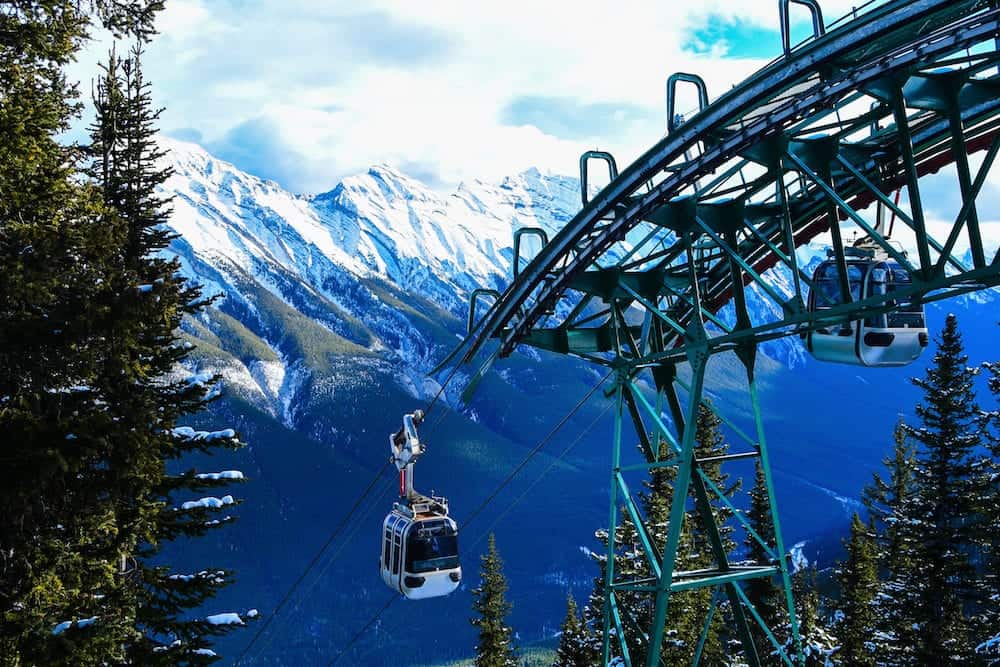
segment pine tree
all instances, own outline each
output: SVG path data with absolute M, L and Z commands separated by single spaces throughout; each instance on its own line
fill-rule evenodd
M 598 573 L 594 578 L 592 588 L 581 614 L 582 619 L 583 647 L 586 664 L 599 664 L 601 657 L 603 638 L 604 610 L 605 600 L 604 592 L 605 588 L 606 560 L 604 553 L 599 554 L 591 552 L 590 556 L 598 566 Z M 599 542 L 606 544 L 606 531 L 600 530 L 594 533 Z
M 60 145 L 58 138 L 81 108 L 62 71 L 83 44 L 94 21 L 120 35 L 148 38 L 163 0 L 37 0 L 19 0 L 0 13 L 0 262 L 5 270 L 0 275 L 0 432 L 4 435 L 0 489 L 0 664 L 90 665 L 134 662 L 133 647 L 142 642 L 141 550 L 155 547 L 182 515 L 190 518 L 189 532 L 203 532 L 216 522 L 206 509 L 168 511 L 164 491 L 182 486 L 164 476 L 163 460 L 192 447 L 205 448 L 207 443 L 194 443 L 172 424 L 204 403 L 206 386 L 170 377 L 183 355 L 172 332 L 197 298 L 175 275 L 177 265 L 152 256 L 165 246 L 161 202 L 150 196 L 157 183 L 150 168 L 152 127 L 133 111 L 103 125 L 121 127 L 123 142 L 105 146 L 118 171 L 104 170 L 87 180 L 79 147 Z M 222 631 L 226 617 L 200 621 L 205 636 Z M 218 483 L 191 473 L 184 484 L 193 491 Z M 188 656 L 190 662 L 207 663 L 213 658 L 206 649 Z M 107 100 L 115 108 L 137 96 Z M 186 599 L 179 594 L 169 600 L 176 606 Z
M 841 663 L 862 667 L 872 667 L 876 666 L 873 641 L 877 626 L 876 599 L 879 592 L 878 565 L 878 549 L 875 540 L 873 524 L 866 526 L 855 512 L 852 519 L 850 537 L 845 546 L 848 558 L 837 569 L 837 576 L 840 587 L 840 609 L 842 617 L 837 626 L 841 647 L 836 655 Z
M 764 622 L 773 630 L 783 625 L 785 619 L 782 589 L 778 586 L 773 578 L 753 578 L 746 582 L 744 589 L 747 596 Z M 750 492 L 750 505 L 747 515 L 747 520 L 756 533 L 773 549 L 775 532 L 763 467 L 758 459 L 755 469 L 755 483 Z M 770 640 L 758 624 L 750 621 L 750 629 L 759 655 L 763 664 L 778 664 L 778 658 L 773 654 L 775 650 Z M 765 547 L 749 533 L 744 542 L 750 562 L 757 564 L 769 563 L 773 560 Z
M 92 18 L 83 7 L 93 7 L 105 23 L 137 35 L 151 29 L 152 17 L 132 19 L 120 3 L 48 0 L 35 2 L 21 1 L 0 13 L 0 266 L 0 419 L 4 445 L 0 481 L 0 662 L 7 664 L 95 664 L 118 659 L 132 632 L 128 610 L 112 607 L 121 589 L 118 562 L 107 557 L 116 550 L 117 526 L 93 474 L 106 466 L 107 448 L 100 436 L 109 425 L 108 415 L 96 398 L 92 383 L 108 345 L 99 323 L 110 263 L 109 251 L 119 240 L 97 190 L 76 176 L 81 157 L 76 147 L 60 145 L 58 138 L 79 110 L 75 88 L 68 83 L 62 71 L 82 45 Z M 155 3 L 132 2 L 132 8 Z
M 893 454 L 882 461 L 890 473 L 887 481 L 877 474 L 873 474 L 873 482 L 864 490 L 863 501 L 876 528 L 876 546 L 878 550 L 879 576 L 878 592 L 874 601 L 875 631 L 871 636 L 876 662 L 881 665 L 910 665 L 915 661 L 914 613 L 920 582 L 916 580 L 912 564 L 920 557 L 918 553 L 922 528 L 908 517 L 907 512 L 917 491 L 915 472 L 917 463 L 914 449 L 908 440 L 902 419 L 895 428 Z
M 588 662 L 589 657 L 587 651 L 585 629 L 574 598 L 570 592 L 567 596 L 567 608 L 566 615 L 562 624 L 560 638 L 553 667 L 590 667 L 594 662 Z
M 820 614 L 820 598 L 816 581 L 817 577 L 815 565 L 808 565 L 797 570 L 792 577 L 792 585 L 804 658 L 804 667 L 824 667 L 830 664 L 830 656 L 837 650 L 838 642 Z M 794 655 L 795 650 L 790 627 L 785 627 L 784 632 L 786 639 L 784 647 L 787 655 Z M 844 660 L 843 664 L 855 664 Z
M 983 411 L 980 421 L 980 430 L 986 441 L 988 456 L 983 458 L 980 479 L 981 493 L 980 510 L 983 521 L 983 530 L 981 535 L 982 563 L 981 586 L 985 600 L 977 619 L 977 651 L 991 667 L 1000 665 L 1000 360 L 982 364 L 987 375 L 987 384 L 996 401 L 992 410 Z
M 210 637 L 226 633 L 238 624 L 210 624 L 184 613 L 200 606 L 231 578 L 228 572 L 209 567 L 194 575 L 172 573 L 168 567 L 152 564 L 163 543 L 182 537 L 198 537 L 229 522 L 234 499 L 209 497 L 205 503 L 192 500 L 210 489 L 243 480 L 239 472 L 171 475 L 166 472 L 166 461 L 180 459 L 190 451 L 210 452 L 240 446 L 234 431 L 200 432 L 176 425 L 178 420 L 203 409 L 213 379 L 197 374 L 191 378 L 175 377 L 188 352 L 176 335 L 182 317 L 196 314 L 205 304 L 199 290 L 179 276 L 180 262 L 159 255 L 173 237 L 165 228 L 169 204 L 156 193 L 172 172 L 157 165 L 163 156 L 155 141 L 155 122 L 160 112 L 152 107 L 149 85 L 142 76 L 140 46 L 122 60 L 112 51 L 95 92 L 96 118 L 92 130 L 90 171 L 122 227 L 122 242 L 116 249 L 115 272 L 106 282 L 111 285 L 106 328 L 111 346 L 96 384 L 108 411 L 114 414 L 115 428 L 108 437 L 122 465 L 109 468 L 113 476 L 104 486 L 115 491 L 117 522 L 124 540 L 123 554 L 131 565 L 129 581 L 136 600 L 135 625 L 139 633 L 127 646 L 131 661 L 143 664 L 173 664 L 182 660 L 202 661 L 211 645 Z
M 950 314 L 938 339 L 938 350 L 925 378 L 912 380 L 925 394 L 915 409 L 921 426 L 904 425 L 905 434 L 918 444 L 915 474 L 917 492 L 904 512 L 909 520 L 920 523 L 921 535 L 916 559 L 911 568 L 919 585 L 915 610 L 917 661 L 924 665 L 968 664 L 974 657 L 967 614 L 978 601 L 979 593 L 976 589 L 976 574 L 970 558 L 979 528 L 977 520 L 977 490 L 973 452 L 981 441 L 975 422 L 980 413 L 974 396 L 973 381 L 978 369 L 969 368 L 955 317 Z
M 478 630 L 478 639 L 475 663 L 476 667 L 516 667 L 517 661 L 512 643 L 512 629 L 506 622 L 512 607 L 506 598 L 507 581 L 503 573 L 503 565 L 502 560 L 496 548 L 495 537 L 490 534 L 487 553 L 481 557 L 481 585 L 473 591 L 475 617 L 469 620 Z
M 667 621 L 668 639 L 665 643 L 662 659 L 667 664 L 686 664 L 693 660 L 714 595 L 717 601 L 717 607 L 704 642 L 701 661 L 705 664 L 724 664 L 727 660 L 725 617 L 728 609 L 728 599 L 708 587 L 671 594 Z M 706 462 L 699 464 L 708 479 L 728 497 L 732 498 L 741 486 L 740 482 L 731 480 L 729 475 L 723 472 L 721 463 L 716 459 L 728 453 L 729 447 L 720 430 L 722 422 L 708 406 L 701 405 L 695 426 L 695 457 Z M 688 510 L 679 547 L 677 570 L 693 570 L 717 567 L 708 533 L 709 528 L 706 518 L 693 506 Z M 652 492 L 645 498 L 647 512 L 663 522 L 664 528 L 669 515 L 670 496 L 666 478 L 657 480 L 654 472 L 654 483 L 650 487 Z M 733 528 L 729 523 L 732 513 L 720 500 L 712 503 L 712 516 L 723 543 L 723 549 L 728 555 L 736 549 L 732 538 Z
M 671 594 L 660 657 L 664 664 L 682 664 L 692 662 L 712 599 L 713 591 L 708 588 Z M 651 469 L 639 499 L 651 542 L 662 545 L 666 542 L 676 470 L 670 466 Z M 639 579 L 651 576 L 647 558 L 640 544 L 636 527 L 623 507 L 620 512 L 621 519 L 615 533 L 616 553 L 615 564 L 616 580 Z M 715 566 L 703 517 L 692 507 L 686 513 L 678 547 L 676 570 L 690 570 Z M 603 573 L 607 549 L 607 532 L 602 530 L 596 533 L 603 549 L 594 556 L 602 571 L 583 613 L 591 647 L 598 647 L 592 664 L 596 664 L 602 640 L 605 598 Z M 724 455 L 729 450 L 719 429 L 721 422 L 709 408 L 701 406 L 696 424 L 695 456 L 701 460 Z M 717 600 L 718 606 L 705 641 L 702 658 L 703 664 L 721 664 L 726 660 L 728 636 L 723 626 L 729 602 Z M 616 601 L 622 615 L 626 615 L 642 628 L 652 624 L 655 599 L 647 593 L 617 591 Z M 706 474 L 729 498 L 739 489 L 739 482 L 732 483 L 716 461 L 702 465 Z M 711 507 L 727 553 L 735 548 L 727 521 L 732 515 L 720 501 Z M 627 645 L 632 664 L 644 664 L 647 647 L 636 636 L 629 636 Z M 662 439 L 657 444 L 661 461 L 670 458 L 672 451 Z M 611 655 L 621 655 L 620 639 L 611 635 Z

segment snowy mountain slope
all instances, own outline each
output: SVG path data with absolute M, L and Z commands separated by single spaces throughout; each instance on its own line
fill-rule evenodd
M 228 345 L 215 341 L 217 367 L 246 400 L 295 427 L 296 408 L 305 397 L 314 402 L 316 392 L 329 395 L 342 380 L 331 371 L 349 357 L 364 367 L 379 363 L 413 397 L 428 397 L 439 388 L 423 375 L 452 348 L 462 333 L 468 293 L 477 287 L 503 288 L 509 280 L 514 229 L 539 226 L 552 236 L 580 209 L 578 180 L 529 170 L 495 185 L 478 181 L 461 185 L 452 194 L 440 194 L 384 164 L 345 180 L 328 192 L 314 197 L 297 196 L 213 157 L 194 144 L 164 139 L 173 173 L 164 188 L 175 199 L 170 224 L 179 235 L 171 249 L 181 257 L 185 272 L 212 292 L 224 294 L 216 310 L 230 319 L 205 315 L 200 333 L 189 323 L 190 334 L 204 340 L 203 332 L 225 333 Z M 788 370 L 807 365 L 807 354 L 796 337 L 765 343 L 762 351 Z M 747 292 L 752 321 L 761 323 L 781 318 L 781 308 L 754 283 Z M 808 274 L 825 255 L 825 245 L 819 240 L 796 251 L 800 265 Z M 786 298 L 792 294 L 791 274 L 780 265 L 768 272 L 771 284 Z M 976 294 L 956 303 L 962 307 L 996 301 L 997 293 Z M 720 313 L 722 320 L 734 320 L 731 304 Z M 516 386 L 517 374 L 503 374 L 502 380 Z M 242 351 L 231 355 L 233 344 Z
M 280 598 L 330 526 L 385 458 L 385 434 L 398 427 L 399 415 L 418 407 L 439 388 L 424 375 L 457 341 L 464 330 L 467 292 L 479 286 L 502 288 L 509 279 L 514 228 L 540 226 L 552 236 L 580 207 L 577 180 L 529 171 L 496 184 L 469 182 L 448 195 L 435 192 L 387 166 L 345 180 L 327 193 L 306 199 L 245 173 L 190 144 L 164 140 L 175 173 L 164 190 L 175 197 L 171 227 L 180 235 L 172 245 L 188 275 L 222 297 L 201 317 L 184 322 L 185 333 L 197 344 L 193 364 L 222 376 L 227 396 L 214 407 L 221 419 L 237 427 L 251 447 L 223 464 L 248 471 L 246 522 L 237 525 L 225 548 L 245 585 L 226 593 L 234 606 L 266 608 Z M 794 540 L 821 535 L 845 522 L 841 497 L 855 497 L 888 447 L 896 413 L 914 403 L 908 376 L 920 373 L 918 366 L 885 373 L 818 364 L 806 356 L 797 338 L 768 344 L 758 370 L 787 538 Z M 506 360 L 485 378 L 471 405 L 448 417 L 430 439 L 433 454 L 421 465 L 420 486 L 442 486 L 458 515 L 470 510 L 598 379 L 593 370 L 565 359 L 528 350 Z M 565 581 L 590 581 L 592 564 L 576 548 L 589 545 L 606 512 L 609 422 L 595 422 L 606 402 L 597 397 L 569 423 L 561 437 L 585 434 L 573 455 L 525 500 L 531 512 L 515 512 L 494 528 L 505 549 L 513 589 L 519 590 L 515 622 L 526 637 L 537 639 L 564 611 Z M 276 644 L 309 647 L 292 659 L 275 650 L 267 664 L 305 664 L 331 654 L 354 629 L 337 623 L 375 605 L 383 592 L 370 569 L 381 504 L 356 529 L 363 532 L 318 586 L 323 595 L 302 604 L 312 619 L 288 630 Z M 438 604 L 439 631 L 451 639 L 440 646 L 403 646 L 392 632 L 374 637 L 364 664 L 384 664 L 421 650 L 428 661 L 468 653 L 464 635 L 455 640 L 446 620 L 468 612 L 467 590 Z M 732 360 L 717 359 L 710 394 L 745 423 L 748 414 L 732 400 L 741 395 L 742 371 Z M 780 308 L 753 288 L 749 299 L 757 321 L 780 316 Z M 823 257 L 825 248 L 818 244 L 799 250 L 800 265 L 810 267 Z M 842 396 L 851 396 L 851 420 L 821 407 Z M 537 525 L 558 527 L 534 537 L 531 548 L 516 548 Z M 995 329 L 982 325 L 969 340 L 995 341 Z M 772 276 L 780 292 L 792 293 L 787 273 Z M 466 548 L 489 526 L 484 522 L 472 529 Z M 515 484 L 528 485 L 537 462 Z M 347 589 L 337 584 L 345 576 L 360 583 Z M 972 302 L 947 305 L 969 313 Z
M 219 308 L 236 318 L 278 355 L 269 367 L 286 379 L 299 377 L 280 365 L 286 356 L 280 348 L 285 335 L 276 321 L 298 312 L 348 342 L 397 364 L 404 380 L 417 395 L 436 388 L 420 378 L 453 344 L 459 321 L 465 315 L 467 293 L 478 287 L 502 288 L 510 278 L 513 229 L 539 226 L 551 236 L 580 209 L 577 180 L 530 170 L 494 185 L 478 181 L 462 185 L 450 195 L 439 194 L 387 166 L 377 166 L 362 175 L 348 178 L 327 193 L 310 198 L 299 197 L 217 159 L 193 144 L 165 139 L 173 172 L 164 189 L 175 198 L 171 226 L 180 236 L 172 248 L 181 257 L 187 274 L 205 285 L 208 292 L 226 294 Z M 248 366 L 238 383 L 256 404 L 274 414 L 287 411 L 285 404 L 305 387 L 286 381 L 278 391 L 255 379 Z M 802 354 L 800 347 L 780 342 L 767 352 L 792 362 Z M 752 302 L 772 316 L 780 312 L 763 298 Z M 275 308 L 285 311 L 277 319 L 268 313 Z M 450 321 L 447 330 L 432 325 Z M 436 330 L 428 337 L 424 324 Z
M 543 175 L 534 169 L 495 186 L 478 181 L 460 186 L 454 194 L 443 196 L 387 166 L 372 167 L 368 173 L 346 179 L 329 192 L 308 199 L 283 191 L 275 184 L 243 173 L 192 144 L 168 140 L 164 141 L 175 174 L 164 186 L 177 197 L 171 225 L 200 257 L 223 259 L 259 270 L 272 263 L 306 280 L 327 298 L 336 300 L 337 294 L 324 287 L 328 280 L 347 273 L 356 278 L 381 278 L 406 291 L 420 291 L 442 299 L 441 303 L 458 314 L 465 307 L 459 296 L 480 286 L 500 287 L 511 260 L 513 228 L 538 225 L 552 234 L 579 209 L 577 181 L 564 177 Z
M 173 176 L 165 183 L 165 193 L 174 197 L 170 226 L 180 235 L 170 250 L 180 255 L 186 275 L 205 285 L 207 293 L 224 293 L 218 308 L 242 323 L 274 356 L 268 377 L 251 371 L 254 360 L 244 359 L 245 371 L 228 360 L 219 368 L 234 378 L 245 397 L 272 414 L 288 413 L 287 405 L 313 386 L 288 366 L 299 361 L 288 333 L 288 318 L 310 330 L 307 338 L 329 338 L 316 324 L 335 336 L 340 354 L 370 354 L 388 361 L 399 370 L 399 382 L 416 395 L 426 395 L 438 388 L 422 377 L 454 344 L 465 312 L 467 293 L 480 286 L 503 288 L 512 255 L 512 230 L 524 226 L 541 227 L 552 234 L 579 208 L 576 180 L 529 171 L 495 185 L 478 182 L 463 185 L 451 195 L 441 195 L 386 166 L 374 167 L 366 174 L 348 178 L 327 193 L 311 198 L 298 197 L 213 157 L 195 144 L 164 140 Z M 315 357 L 306 363 L 313 371 L 325 364 Z M 285 378 L 276 392 L 274 374 Z M 210 315 L 204 325 L 212 329 Z

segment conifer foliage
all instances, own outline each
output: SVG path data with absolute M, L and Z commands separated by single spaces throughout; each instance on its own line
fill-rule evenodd
M 560 639 L 553 667 L 587 667 L 595 663 L 589 653 L 586 630 L 573 595 L 568 593 L 566 615 L 560 629 Z
M 981 479 L 981 512 L 984 519 L 982 532 L 983 566 L 982 590 L 985 600 L 977 621 L 979 627 L 977 653 L 985 659 L 987 664 L 993 666 L 1000 665 L 1000 360 L 983 363 L 987 376 L 987 384 L 994 399 L 989 408 L 984 410 L 980 421 L 982 434 L 986 440 L 987 449 L 990 454 L 988 465 L 982 466 Z
M 837 655 L 841 662 L 862 667 L 875 667 L 875 659 L 872 629 L 876 627 L 876 601 L 879 591 L 878 566 L 878 551 L 873 525 L 866 525 L 855 512 L 852 519 L 850 537 L 846 545 L 847 558 L 836 571 L 841 592 L 840 602 L 842 615 L 837 631 L 842 646 Z
M 846 568 L 856 571 L 853 579 L 842 579 L 844 653 L 861 664 L 898 665 L 923 664 L 979 664 L 979 658 L 990 649 L 991 614 L 997 593 L 991 554 L 1000 507 L 996 502 L 995 452 L 985 455 L 982 445 L 990 445 L 989 414 L 978 407 L 973 385 L 979 369 L 969 367 L 955 316 L 949 315 L 937 340 L 937 351 L 925 377 L 912 380 L 924 393 L 916 409 L 916 424 L 901 422 L 896 431 L 894 454 L 886 461 L 888 480 L 876 476 L 864 499 L 878 533 L 878 591 L 872 600 L 867 537 L 861 537 L 855 524 Z M 858 654 L 867 647 L 874 653 L 872 664 Z
M 166 539 L 201 535 L 228 519 L 212 515 L 237 503 L 230 495 L 197 497 L 205 490 L 243 477 L 238 472 L 168 474 L 167 463 L 192 451 L 237 445 L 234 431 L 200 432 L 176 423 L 203 408 L 213 379 L 181 370 L 187 351 L 174 334 L 181 318 L 202 306 L 198 292 L 177 275 L 178 263 L 159 256 L 171 238 L 160 228 L 168 212 L 155 190 L 168 175 L 156 167 L 155 112 L 139 69 L 139 51 L 122 61 L 113 55 L 96 87 L 96 114 L 91 151 L 58 143 L 80 106 L 62 71 L 83 44 L 93 20 L 119 34 L 144 39 L 153 34 L 153 18 L 163 4 L 160 0 L 11 0 L 0 2 L 0 267 L 0 458 L 0 664 L 203 664 L 217 659 L 207 638 L 243 623 L 255 614 L 222 614 L 194 620 L 181 618 L 228 580 L 226 572 L 171 573 L 167 565 L 150 563 Z
M 746 594 L 764 623 L 773 630 L 783 624 L 785 620 L 784 606 L 782 590 L 773 577 L 749 579 L 744 586 Z M 763 467 L 758 459 L 755 468 L 755 482 L 749 493 L 750 505 L 747 515 L 747 520 L 756 533 L 773 549 L 775 545 L 775 531 Z M 766 664 L 776 664 L 780 661 L 778 657 L 770 655 L 776 650 L 767 635 L 757 622 L 750 621 L 750 629 L 760 658 Z M 766 548 L 752 535 L 747 533 L 744 543 L 749 561 L 753 563 L 769 563 L 772 559 Z
M 85 500 L 94 493 L 75 482 L 100 460 L 100 446 L 82 437 L 103 421 L 87 381 L 95 375 L 103 344 L 91 329 L 91 305 L 99 291 L 105 247 L 113 240 L 96 190 L 73 179 L 79 154 L 55 141 L 74 115 L 73 90 L 59 73 L 82 37 L 86 22 L 68 2 L 0 11 L 0 231 L 0 404 L 0 432 L 3 445 L 0 483 L 0 663 L 68 663 L 73 652 L 89 663 L 102 654 L 112 654 L 128 634 L 128 621 L 97 625 L 92 621 L 100 610 L 91 592 L 115 586 L 114 566 L 92 553 L 106 554 L 114 536 L 109 515 Z M 78 620 L 90 629 L 73 639 Z
M 911 664 L 915 659 L 915 643 L 913 622 L 908 620 L 915 604 L 918 590 L 911 565 L 919 557 L 916 551 L 920 538 L 920 526 L 906 519 L 906 511 L 917 491 L 915 473 L 917 462 L 914 448 L 907 439 L 904 425 L 901 420 L 894 432 L 893 454 L 882 461 L 889 473 L 886 480 L 876 473 L 871 484 L 864 492 L 863 501 L 876 528 L 876 547 L 878 551 L 879 583 L 875 601 L 874 625 L 862 626 L 859 618 L 844 620 L 856 625 L 855 632 L 870 634 L 875 659 L 878 664 Z
M 695 655 L 713 597 L 713 590 L 701 589 L 671 594 L 660 657 L 664 664 L 690 664 Z M 651 541 L 659 546 L 666 542 L 676 470 L 671 467 L 659 467 L 651 470 L 639 500 Z M 695 426 L 695 454 L 697 458 L 710 460 L 701 467 L 708 478 L 730 498 L 739 490 L 739 482 L 731 480 L 712 459 L 726 454 L 729 448 L 720 430 L 721 421 L 707 406 L 701 406 Z M 684 520 L 678 550 L 678 570 L 691 570 L 714 567 L 715 563 L 708 535 L 708 524 L 695 507 L 693 498 Z M 615 531 L 615 579 L 641 579 L 652 575 L 639 540 L 636 527 L 627 512 L 622 508 L 620 522 Z M 583 615 L 591 664 L 598 664 L 602 640 L 605 599 L 604 575 L 607 547 L 607 531 L 601 530 L 596 534 L 604 549 L 593 556 L 602 569 Z M 702 649 L 702 664 L 723 664 L 727 659 L 728 637 L 724 627 L 729 603 L 716 597 L 717 607 Z M 654 598 L 649 594 L 617 591 L 616 600 L 621 612 L 644 628 L 652 622 Z M 726 552 L 731 552 L 735 547 L 728 522 L 732 514 L 720 500 L 712 503 L 711 510 Z M 632 664 L 645 664 L 646 646 L 631 635 L 627 646 Z M 660 460 L 670 459 L 671 450 L 665 441 L 658 443 Z M 611 637 L 612 654 L 621 655 L 617 637 Z
M 792 586 L 803 652 L 804 667 L 827 667 L 832 665 L 830 656 L 838 649 L 838 641 L 821 612 L 821 600 L 817 583 L 817 572 L 814 565 L 805 565 L 792 574 Z M 794 655 L 796 652 L 789 623 L 788 627 L 784 628 L 785 644 L 784 648 L 787 655 Z M 772 655 L 768 657 L 772 659 L 778 657 Z
M 157 255 L 174 238 L 164 227 L 169 205 L 156 191 L 172 172 L 157 165 L 163 154 L 155 144 L 155 122 L 160 113 L 152 105 L 149 86 L 141 72 L 141 48 L 136 46 L 124 60 L 112 51 L 95 90 L 90 171 L 122 229 L 122 242 L 117 249 L 107 328 L 113 348 L 104 362 L 99 382 L 109 408 L 117 412 L 117 449 L 134 453 L 122 481 L 122 520 L 135 524 L 130 532 L 139 538 L 132 550 L 133 577 L 137 586 L 137 640 L 130 644 L 130 658 L 142 664 L 169 664 L 207 654 L 210 636 L 221 634 L 239 623 L 207 623 L 202 619 L 184 619 L 184 612 L 199 606 L 230 580 L 230 573 L 212 567 L 195 574 L 171 573 L 169 568 L 149 564 L 164 542 L 183 537 L 197 537 L 232 520 L 228 513 L 237 502 L 230 496 L 197 498 L 208 490 L 243 480 L 240 472 L 168 474 L 165 464 L 194 451 L 207 452 L 240 446 L 232 430 L 209 432 L 175 426 L 178 419 L 203 409 L 214 379 L 201 374 L 180 378 L 175 372 L 189 351 L 175 335 L 182 317 L 196 314 L 205 304 L 198 290 L 179 276 L 179 261 Z
M 910 583 L 918 593 L 912 612 L 912 626 L 916 628 L 916 660 L 922 664 L 967 664 L 974 659 L 971 632 L 966 615 L 977 601 L 976 574 L 969 555 L 975 550 L 978 528 L 975 450 L 981 443 L 976 421 L 980 413 L 974 396 L 973 383 L 977 370 L 969 367 L 955 316 L 949 315 L 938 339 L 938 350 L 925 377 L 912 380 L 925 394 L 916 410 L 920 426 L 903 425 L 904 433 L 917 444 L 917 464 L 914 470 L 916 492 L 905 506 L 905 520 L 919 526 L 921 537 L 916 546 L 916 557 L 909 567 L 914 574 Z
M 508 584 L 503 572 L 503 562 L 496 548 L 495 537 L 492 533 L 489 538 L 487 553 L 481 556 L 481 585 L 472 591 L 474 599 L 473 607 L 476 614 L 470 621 L 478 630 L 478 637 L 475 662 L 476 667 L 516 667 L 517 661 L 513 644 L 513 630 L 508 624 L 508 619 L 512 606 L 507 600 L 506 595 Z

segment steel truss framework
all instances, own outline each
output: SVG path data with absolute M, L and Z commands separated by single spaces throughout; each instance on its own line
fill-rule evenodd
M 609 535 L 614 535 L 622 512 L 633 521 L 651 579 L 631 580 L 617 576 L 615 540 L 610 539 L 607 557 L 604 661 L 610 659 L 612 635 L 632 637 L 645 648 L 647 666 L 658 665 L 671 593 L 702 587 L 717 589 L 704 630 L 723 595 L 748 664 L 759 665 L 759 653 L 776 652 L 788 665 L 802 661 L 787 555 L 782 540 L 754 374 L 757 347 L 761 342 L 892 311 L 905 299 L 927 302 L 1000 285 L 1000 254 L 984 247 L 978 199 L 1000 150 L 1000 11 L 991 0 L 893 0 L 872 3 L 860 14 L 825 27 L 816 0 L 793 0 L 811 10 L 815 37 L 795 49 L 788 47 L 789 0 L 778 0 L 786 54 L 711 104 L 699 77 L 682 73 L 667 80 L 668 135 L 620 174 L 610 154 L 591 152 L 580 158 L 583 208 L 551 241 L 542 234 L 543 247 L 524 267 L 518 242 L 514 281 L 502 295 L 484 289 L 474 293 L 462 363 L 471 362 L 491 338 L 500 343 L 475 375 L 471 387 L 497 357 L 508 355 L 519 343 L 577 357 L 615 370 L 617 410 L 610 489 Z M 714 354 L 735 353 L 745 370 L 755 430 L 751 436 L 728 424 L 750 447 L 723 460 L 758 458 L 763 468 L 776 534 L 762 536 L 743 526 L 770 556 L 766 563 L 730 564 L 712 508 L 731 503 L 707 476 L 694 453 L 694 424 L 705 394 L 705 370 Z M 846 268 L 847 234 L 853 229 L 910 273 L 913 284 L 892 294 L 852 298 Z M 622 473 L 667 466 L 677 470 L 665 544 L 656 544 Z M 804 308 L 811 278 L 799 265 L 795 249 L 824 234 L 840 267 L 842 303 L 819 313 Z M 774 576 L 783 585 L 791 636 L 789 647 L 767 627 L 742 588 L 746 580 Z M 691 502 L 707 523 L 715 567 L 681 572 L 675 565 L 684 516 Z M 944 169 L 953 173 L 959 204 L 950 220 L 933 219 L 920 192 L 928 176 Z M 625 592 L 650 594 L 653 612 L 644 626 L 617 603 Z M 700 109 L 686 121 L 675 115 L 678 85 L 695 86 Z M 588 169 L 595 159 L 606 162 L 611 180 L 595 197 L 588 198 Z M 645 460 L 630 466 L 623 458 L 625 423 L 632 422 Z M 749 290 L 771 306 L 770 315 L 752 315 L 746 304 Z M 760 624 L 772 647 L 754 646 L 751 625 Z M 495 303 L 479 318 L 474 305 L 484 296 Z M 654 391 L 641 392 L 639 382 L 649 373 Z M 618 642 L 625 665 L 632 665 L 625 642 Z M 659 459 L 661 441 L 669 444 L 670 457 Z

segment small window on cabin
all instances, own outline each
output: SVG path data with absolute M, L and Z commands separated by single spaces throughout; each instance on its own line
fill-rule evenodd
M 873 267 L 869 275 L 868 294 L 869 297 L 886 295 L 888 290 L 888 282 L 892 274 L 883 267 Z M 884 328 L 886 325 L 886 319 L 884 314 L 878 314 L 867 317 L 864 321 L 865 326 L 871 328 Z
M 457 536 L 456 532 L 446 521 L 424 523 L 419 530 L 411 531 L 407 538 L 406 568 L 407 572 L 422 573 L 459 568 Z
M 832 307 L 843 303 L 840 287 L 839 274 L 836 264 L 831 262 L 820 266 L 816 273 L 813 285 L 816 295 L 815 306 L 820 309 Z M 860 267 L 855 264 L 848 264 L 848 281 L 852 302 L 860 299 L 863 275 Z

